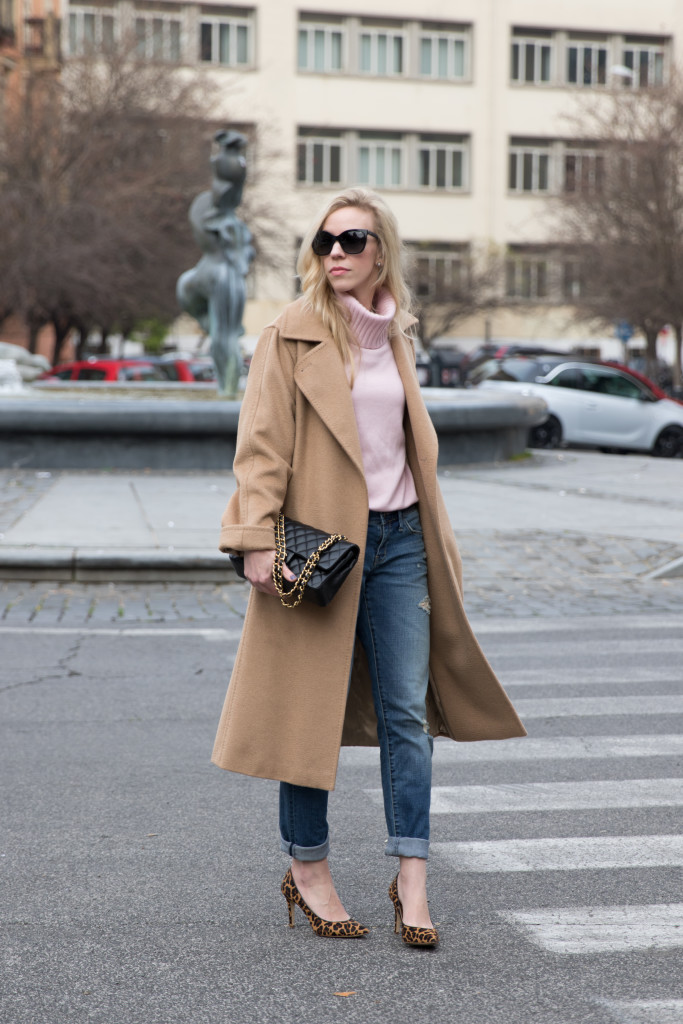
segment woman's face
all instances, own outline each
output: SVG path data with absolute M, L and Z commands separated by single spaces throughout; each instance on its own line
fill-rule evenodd
M 365 248 L 362 253 L 355 255 L 346 254 L 337 240 L 329 255 L 320 257 L 330 286 L 337 295 L 350 294 L 369 310 L 372 306 L 379 269 L 376 264 L 378 260 L 378 240 L 368 234 Z M 330 213 L 321 228 L 336 236 L 349 229 L 364 229 L 375 231 L 374 216 L 370 211 L 352 207 L 346 207 Z

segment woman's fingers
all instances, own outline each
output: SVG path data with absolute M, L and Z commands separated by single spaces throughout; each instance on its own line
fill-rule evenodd
M 244 552 L 244 569 L 246 578 L 258 591 L 274 596 L 278 596 L 272 577 L 273 567 L 276 553 L 274 549 L 269 549 Z M 283 568 L 283 577 L 290 582 L 296 581 L 296 577 L 285 564 Z

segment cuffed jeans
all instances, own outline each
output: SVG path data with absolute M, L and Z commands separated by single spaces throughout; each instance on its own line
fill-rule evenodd
M 429 843 L 429 816 L 433 741 L 428 728 L 425 705 L 428 680 L 430 607 L 427 586 L 427 570 L 418 506 L 392 512 L 370 512 L 356 631 L 368 657 L 377 722 L 384 807 L 389 837 L 384 852 L 389 856 L 413 856 L 427 859 Z M 327 790 L 280 783 L 280 818 L 281 850 L 300 860 L 322 860 L 328 855 Z

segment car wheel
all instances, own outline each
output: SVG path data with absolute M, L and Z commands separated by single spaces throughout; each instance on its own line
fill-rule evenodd
M 679 456 L 683 457 L 683 428 L 673 425 L 664 428 L 660 433 L 655 442 L 652 450 L 652 454 L 657 457 L 668 457 L 670 458 Z
M 531 429 L 529 433 L 528 443 L 529 447 L 536 448 L 556 448 L 560 445 L 562 438 L 562 430 L 561 425 L 558 419 L 551 415 L 541 424 Z

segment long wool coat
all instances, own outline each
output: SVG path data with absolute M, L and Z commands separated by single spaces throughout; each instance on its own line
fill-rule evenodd
M 356 422 L 345 369 L 335 344 L 320 320 L 298 299 L 264 330 L 252 361 L 239 424 L 234 471 L 238 486 L 223 515 L 220 550 L 234 552 L 274 547 L 274 524 L 281 509 L 290 517 L 326 531 L 343 533 L 362 548 L 358 563 L 329 606 L 322 608 L 304 602 L 293 610 L 284 608 L 278 598 L 251 589 L 242 635 L 220 721 L 212 761 L 226 770 L 329 790 L 334 788 L 340 745 L 377 745 L 376 725 L 367 662 L 355 635 L 367 527 L 368 499 Z M 407 455 L 417 490 L 427 560 L 430 603 L 430 677 L 426 711 L 432 734 L 465 741 L 525 736 L 525 730 L 476 641 L 463 609 L 461 561 L 437 480 L 437 438 L 420 391 L 411 343 L 399 336 L 391 341 L 406 397 L 405 431 Z

